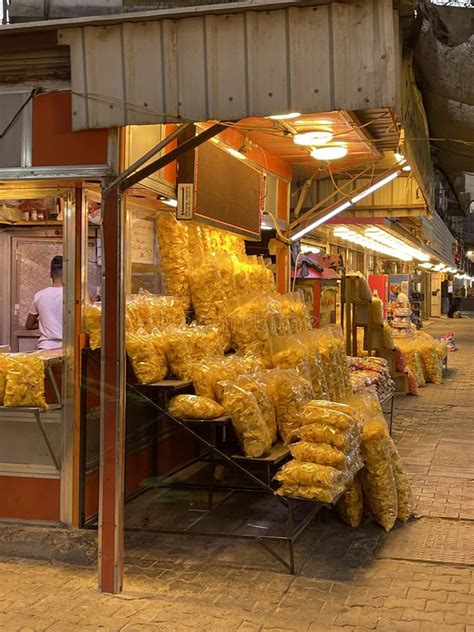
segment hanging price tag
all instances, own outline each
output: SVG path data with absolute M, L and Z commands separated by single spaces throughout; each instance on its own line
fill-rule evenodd
M 179 220 L 193 220 L 194 192 L 194 186 L 191 182 L 191 184 L 178 184 L 178 204 L 176 212 L 176 218 Z

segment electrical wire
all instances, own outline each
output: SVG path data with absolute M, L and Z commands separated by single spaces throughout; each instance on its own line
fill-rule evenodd
M 21 114 L 26 107 L 36 94 L 38 89 L 33 89 L 28 97 L 13 116 L 9 123 L 8 123 L 4 129 L 0 134 L 0 140 L 4 138 L 4 137 L 13 127 L 19 118 Z

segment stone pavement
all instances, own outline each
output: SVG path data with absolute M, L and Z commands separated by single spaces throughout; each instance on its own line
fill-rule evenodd
M 418 396 L 397 399 L 394 435 L 411 478 L 416 502 L 417 519 L 386 534 L 373 524 L 354 531 L 326 515 L 315 521 L 297 545 L 297 559 L 302 568 L 299 576 L 291 577 L 257 545 L 248 542 L 156 536 L 135 534 L 127 539 L 127 568 L 124 594 L 116 597 L 97 593 L 95 570 L 48 563 L 4 559 L 0 564 L 0 632 L 43 630 L 50 632 L 69 632 L 93 630 L 139 632 L 186 632 L 190 630 L 216 632 L 365 632 L 369 630 L 399 632 L 474 632 L 474 403 L 471 391 L 474 384 L 474 320 L 433 322 L 427 331 L 436 336 L 451 328 L 455 333 L 460 351 L 449 355 L 449 372 L 442 386 L 427 385 Z

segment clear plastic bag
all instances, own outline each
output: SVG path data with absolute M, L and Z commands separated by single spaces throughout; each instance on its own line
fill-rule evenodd
M 168 294 L 180 299 L 182 305 L 186 308 L 190 306 L 190 292 L 188 274 L 188 263 L 189 241 L 187 227 L 184 223 L 177 220 L 172 213 L 162 212 L 157 217 L 156 223 L 157 229 L 157 236 L 161 267 L 165 286 Z
M 392 330 L 390 326 L 387 322 L 383 322 L 383 340 L 384 348 L 389 350 L 394 348 L 395 344 L 393 337 Z
M 398 506 L 397 491 L 391 458 L 387 429 L 383 424 L 376 420 L 365 423 L 363 431 L 361 445 L 361 452 L 365 466 L 361 474 L 364 497 L 364 502 L 373 514 L 374 518 L 386 531 L 390 531 L 394 525 L 398 515 Z
M 168 408 L 168 412 L 175 417 L 183 419 L 198 419 L 209 420 L 221 417 L 225 414 L 224 408 L 216 402 L 210 399 L 196 395 L 183 394 L 173 397 L 170 402 Z
M 313 400 L 309 403 L 313 406 L 317 406 L 322 408 L 339 412 L 343 413 L 354 419 L 355 423 L 357 419 L 357 414 L 355 409 L 351 405 L 344 403 L 338 402 L 334 402 L 327 400 Z
M 4 402 L 6 383 L 6 376 L 8 368 L 8 358 L 7 354 L 0 353 L 0 406 L 4 406 Z
M 357 439 L 353 431 L 342 431 L 327 425 L 314 424 L 301 427 L 297 430 L 297 434 L 301 440 L 316 443 L 326 443 L 335 447 L 344 452 L 350 452 L 357 444 Z
M 277 427 L 275 407 L 270 393 L 268 384 L 263 381 L 258 379 L 258 374 L 254 375 L 241 375 L 235 380 L 235 384 L 254 395 L 258 404 L 263 417 L 270 433 L 272 444 L 277 440 Z
M 419 353 L 426 382 L 436 384 L 440 384 L 443 382 L 442 375 L 442 366 L 436 350 L 436 343 L 429 341 L 419 343 L 417 349 Z
M 285 370 L 276 369 L 269 371 L 260 377 L 268 384 L 270 393 L 275 406 L 278 429 L 281 437 L 284 443 L 289 443 L 293 438 L 297 436 L 296 432 L 300 424 L 299 416 L 299 412 L 305 403 L 312 399 L 313 393 L 311 383 L 300 376 L 297 371 L 289 369 Z
M 390 453 L 392 467 L 394 475 L 397 492 L 398 508 L 398 519 L 402 522 L 407 522 L 413 514 L 413 499 L 411 487 L 407 476 L 404 470 L 400 456 L 396 447 L 390 435 L 387 439 Z
M 315 485 L 328 488 L 339 488 L 345 484 L 347 480 L 347 476 L 345 471 L 336 469 L 332 467 L 315 463 L 293 460 L 286 463 L 278 472 L 274 478 L 278 481 L 286 485 L 291 485 L 306 486 Z
M 308 353 L 303 343 L 294 336 L 288 336 L 286 337 L 272 337 L 270 340 L 270 345 L 272 352 L 272 364 L 274 368 L 285 369 L 296 369 L 300 375 L 307 380 L 312 383 L 312 373 Z
M 317 400 L 312 400 L 302 407 L 300 414 L 301 425 L 309 425 L 317 423 L 317 424 L 330 426 L 343 431 L 347 431 L 358 428 L 356 420 L 345 413 L 320 406 L 317 402 Z
M 242 353 L 250 352 L 261 357 L 267 367 L 271 367 L 270 338 L 270 331 L 268 321 L 269 314 L 274 303 L 268 295 L 255 297 L 229 311 L 229 320 L 231 327 L 233 343 L 234 347 Z
M 311 331 L 299 335 L 298 338 L 304 345 L 307 353 L 307 359 L 311 374 L 311 380 L 315 397 L 319 399 L 328 399 L 329 395 L 327 383 L 318 344 L 318 336 L 317 332 Z
M 223 393 L 223 384 L 226 380 L 235 381 L 241 375 L 249 372 L 250 368 L 242 356 L 232 355 L 225 357 L 206 358 L 192 367 L 190 373 L 196 394 L 217 401 L 222 401 Z
M 101 308 L 100 304 L 91 304 L 86 306 L 85 311 L 85 329 L 89 336 L 89 345 L 92 350 L 94 350 L 101 347 Z
M 172 329 L 166 332 L 166 352 L 171 374 L 181 380 L 187 380 L 191 379 L 192 370 L 203 358 L 210 357 L 223 357 L 222 340 L 218 328 L 214 327 L 194 326 Z
M 316 485 L 302 486 L 304 485 L 297 485 L 283 484 L 276 492 L 277 495 L 288 497 L 294 497 L 308 500 L 312 500 L 323 504 L 332 505 L 344 490 L 343 486 L 331 488 L 326 488 Z
M 316 463 L 330 466 L 339 470 L 345 469 L 346 465 L 346 454 L 332 445 L 321 443 L 313 443 L 306 441 L 300 441 L 288 446 L 291 453 L 294 458 L 300 461 Z
M 384 321 L 383 314 L 383 303 L 381 299 L 377 296 L 372 296 L 371 303 L 372 319 L 372 323 L 382 325 Z
M 36 407 L 46 409 L 48 408 L 45 398 L 45 365 L 43 359 L 37 354 L 12 354 L 8 356 L 6 377 L 5 384 L 4 405 L 7 407 Z
M 224 383 L 222 404 L 227 413 L 231 417 L 233 427 L 238 438 L 245 455 L 250 457 L 257 458 L 263 456 L 269 452 L 272 444 L 270 432 L 260 410 L 256 399 L 253 394 L 239 387 L 231 382 Z
M 168 364 L 167 360 L 165 339 L 163 334 L 157 332 L 152 334 L 131 334 L 127 335 L 126 345 L 127 353 L 138 381 L 143 384 L 150 384 L 158 382 L 166 378 L 168 371 Z
M 339 515 L 344 523 L 354 528 L 360 527 L 363 516 L 363 499 L 361 483 L 358 476 L 355 476 L 353 480 L 349 485 L 344 493 L 339 500 L 336 506 Z

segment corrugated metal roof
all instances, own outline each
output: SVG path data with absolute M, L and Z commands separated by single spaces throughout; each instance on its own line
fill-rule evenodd
M 273 11 L 242 11 L 246 5 L 238 4 L 239 13 L 211 14 L 179 19 L 157 19 L 157 12 L 146 21 L 139 22 L 128 19 L 111 26 L 88 26 L 65 29 L 59 32 L 60 42 L 71 46 L 71 80 L 73 95 L 73 128 L 79 129 L 190 120 L 232 120 L 291 111 L 306 113 L 323 112 L 337 109 L 354 110 L 397 106 L 399 76 L 397 19 L 390 0 L 367 0 L 356 4 L 333 3 L 323 6 L 292 7 Z

